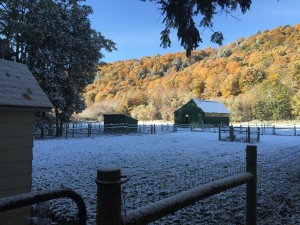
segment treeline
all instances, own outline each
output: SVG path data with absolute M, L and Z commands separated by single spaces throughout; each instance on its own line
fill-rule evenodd
M 300 111 L 300 93 L 299 89 L 300 79 L 300 25 L 280 27 L 273 30 L 261 32 L 247 38 L 241 38 L 230 44 L 216 49 L 209 48 L 193 52 L 191 58 L 186 58 L 185 53 L 168 54 L 160 56 L 144 57 L 139 60 L 132 60 L 120 61 L 110 64 L 102 64 L 93 83 L 85 89 L 85 100 L 88 107 L 80 116 L 90 118 L 97 118 L 104 113 L 128 113 L 141 120 L 151 120 L 156 119 L 173 120 L 173 111 L 193 97 L 204 99 L 216 100 L 224 102 L 231 112 L 231 121 L 297 119 Z

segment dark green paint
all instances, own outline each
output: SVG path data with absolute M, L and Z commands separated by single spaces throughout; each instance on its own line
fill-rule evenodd
M 205 116 L 205 115 L 204 111 L 200 108 L 198 106 L 193 100 L 190 100 L 190 101 L 174 112 L 174 123 L 177 124 L 191 124 L 195 127 L 199 126 L 203 124 L 211 124 L 217 126 L 221 124 L 224 125 L 229 125 L 229 115 L 221 116 L 213 116 L 215 117 Z

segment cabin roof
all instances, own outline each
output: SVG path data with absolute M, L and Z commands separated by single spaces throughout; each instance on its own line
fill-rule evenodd
M 0 106 L 13 107 L 39 108 L 42 109 L 49 109 L 53 107 L 52 103 L 50 101 L 29 70 L 26 65 L 19 63 L 14 62 L 0 59 Z

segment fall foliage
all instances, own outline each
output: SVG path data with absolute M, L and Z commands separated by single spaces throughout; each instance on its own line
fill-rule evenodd
M 223 102 L 231 112 L 231 121 L 273 120 L 299 118 L 300 114 L 300 88 L 300 24 L 293 27 L 289 26 L 281 27 L 272 30 L 261 32 L 247 38 L 240 38 L 233 43 L 216 49 L 210 48 L 193 51 L 190 57 L 186 58 L 185 52 L 144 57 L 139 60 L 132 60 L 118 61 L 114 63 L 101 65 L 93 83 L 86 88 L 85 97 L 87 109 L 80 115 L 91 118 L 98 118 L 103 113 L 129 113 L 134 117 L 144 120 L 160 119 L 167 120 L 173 120 L 173 111 L 180 107 L 193 97 L 204 99 L 217 100 Z

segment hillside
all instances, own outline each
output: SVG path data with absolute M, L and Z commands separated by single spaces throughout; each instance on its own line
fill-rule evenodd
M 230 44 L 216 49 L 209 48 L 193 52 L 190 58 L 185 58 L 185 52 L 173 54 L 157 55 L 150 57 L 144 57 L 139 60 L 127 60 L 99 66 L 99 71 L 93 83 L 86 88 L 85 97 L 87 108 L 80 116 L 87 118 L 97 118 L 104 113 L 128 113 L 141 120 L 151 120 L 155 119 L 172 120 L 173 116 L 173 111 L 193 97 L 222 101 L 231 111 L 231 119 L 235 121 L 293 119 L 300 115 L 300 93 L 299 89 L 300 79 L 300 24 L 293 27 L 287 26 L 261 32 L 247 38 L 241 38 Z

